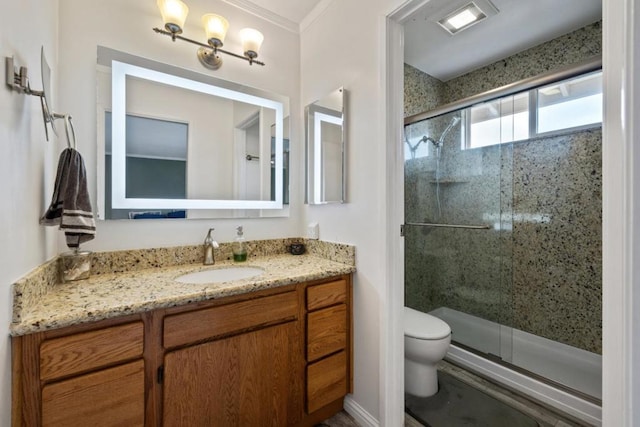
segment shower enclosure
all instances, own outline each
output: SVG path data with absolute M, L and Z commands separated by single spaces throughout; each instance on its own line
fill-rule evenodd
M 600 102 L 597 91 L 601 74 L 591 72 L 501 96 L 484 102 L 466 102 L 409 117 L 405 122 L 405 305 L 440 317 L 452 326 L 453 349 L 461 349 L 543 381 L 597 405 L 600 399 L 601 305 L 601 129 L 597 111 L 591 117 L 587 110 Z M 573 90 L 574 97 L 555 96 Z M 580 114 L 565 113 L 578 107 Z

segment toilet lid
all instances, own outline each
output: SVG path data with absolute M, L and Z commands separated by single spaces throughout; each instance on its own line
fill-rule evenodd
M 451 330 L 448 324 L 442 320 L 432 315 L 415 310 L 405 306 L 404 311 L 404 335 L 414 338 L 428 340 L 435 340 L 444 338 L 451 334 Z

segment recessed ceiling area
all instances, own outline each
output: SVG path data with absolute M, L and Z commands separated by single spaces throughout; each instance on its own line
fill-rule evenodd
M 600 20 L 602 15 L 602 0 L 491 0 L 473 0 L 482 10 L 485 3 L 492 4 L 499 12 L 453 35 L 447 32 L 437 21 L 468 4 L 471 0 L 431 0 L 418 10 L 404 23 L 405 35 L 405 62 L 442 81 L 446 81 L 563 35 Z

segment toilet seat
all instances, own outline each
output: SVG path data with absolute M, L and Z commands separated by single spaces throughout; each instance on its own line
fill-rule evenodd
M 412 338 L 424 340 L 439 340 L 445 338 L 451 334 L 451 330 L 448 324 L 442 320 L 432 315 L 415 310 L 405 306 L 404 311 L 404 335 Z

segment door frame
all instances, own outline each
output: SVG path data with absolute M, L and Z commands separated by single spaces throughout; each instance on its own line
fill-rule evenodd
M 640 68 L 640 54 L 635 54 L 637 45 L 640 53 L 640 0 L 603 0 L 603 72 L 604 94 L 603 145 L 603 279 L 603 425 L 627 427 L 640 424 L 640 291 L 634 292 L 634 284 L 640 289 L 640 215 L 634 218 L 634 212 L 640 209 L 640 186 L 633 183 L 640 180 L 640 149 L 633 149 L 640 141 L 640 130 L 635 124 L 640 122 L 640 77 L 636 77 L 635 70 Z M 404 249 L 399 227 L 404 221 L 404 180 L 401 143 L 403 107 L 403 22 L 410 14 L 431 0 L 407 0 L 383 17 L 383 34 L 380 70 L 384 86 L 383 117 L 386 128 L 387 203 L 385 237 L 387 250 L 386 269 L 386 292 L 382 300 L 380 354 L 381 365 L 380 388 L 380 425 L 397 426 L 404 422 L 404 337 L 402 317 L 404 302 Z

